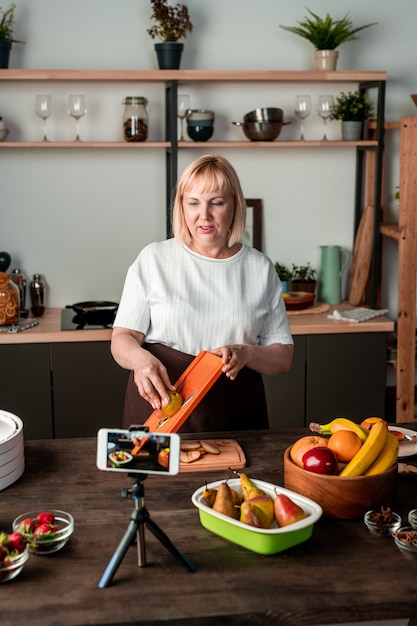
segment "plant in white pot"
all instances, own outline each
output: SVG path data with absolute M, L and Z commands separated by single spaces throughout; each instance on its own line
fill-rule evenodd
M 151 0 L 153 12 L 151 18 L 157 23 L 147 30 L 152 39 L 159 39 L 160 43 L 155 43 L 155 48 L 157 55 L 160 69 L 178 69 L 180 66 L 181 57 L 184 45 L 180 40 L 186 37 L 187 33 L 191 33 L 193 27 L 189 15 L 188 8 L 182 4 L 171 5 L 165 0 Z
M 335 70 L 339 53 L 337 49 L 342 43 L 358 39 L 357 33 L 378 23 L 371 23 L 355 28 L 348 13 L 341 20 L 334 20 L 329 13 L 323 18 L 307 9 L 311 17 L 304 17 L 304 20 L 297 22 L 298 26 L 289 26 L 279 25 L 285 30 L 300 36 L 306 39 L 312 43 L 315 49 L 316 70 Z
M 331 114 L 330 118 L 334 120 L 342 120 L 342 139 L 349 141 L 357 141 L 363 138 L 363 123 L 374 115 L 374 108 L 373 103 L 368 99 L 367 94 L 359 90 L 352 92 L 343 92 L 336 98 L 336 102 Z
M 8 69 L 10 51 L 13 43 L 19 43 L 23 44 L 26 42 L 19 40 L 13 38 L 14 12 L 17 5 L 12 4 L 6 9 L 4 11 L 0 5 L 0 68 Z

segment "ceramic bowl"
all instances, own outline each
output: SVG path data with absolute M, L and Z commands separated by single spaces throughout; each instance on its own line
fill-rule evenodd
M 54 553 L 60 550 L 65 546 L 74 530 L 74 519 L 70 514 L 64 511 L 51 509 L 42 509 L 46 510 L 54 515 L 54 524 L 58 529 L 50 537 L 46 537 L 42 539 L 38 539 L 31 533 L 24 533 L 27 538 L 30 552 L 39 555 L 45 555 Z M 40 509 L 24 513 L 18 516 L 12 523 L 13 531 L 17 531 L 20 523 L 27 518 L 34 520 L 41 511 Z
M 22 570 L 29 556 L 29 550 L 27 545 L 25 550 L 16 557 L 13 560 L 10 564 L 6 565 L 2 561 L 0 564 L 0 583 L 8 582 L 18 576 Z
M 413 529 L 417 530 L 417 509 L 412 509 L 414 510 L 410 510 L 408 514 L 408 521 L 410 525 Z
M 396 531 L 392 536 L 394 539 L 395 544 L 398 548 L 406 557 L 411 558 L 417 558 L 417 531 L 410 526 L 403 526 Z
M 213 133 L 213 125 L 204 126 L 206 125 L 190 125 L 187 121 L 187 132 L 190 138 L 194 141 L 206 141 L 212 137 Z
M 204 499 L 203 492 L 206 487 L 205 485 L 196 490 L 192 496 L 192 502 L 199 510 L 200 521 L 203 527 L 217 535 L 249 550 L 264 555 L 276 554 L 303 542 L 311 537 L 314 525 L 320 518 L 322 514 L 322 509 L 317 503 L 305 497 L 273 484 L 258 480 L 251 479 L 256 486 L 262 489 L 274 499 L 276 492 L 285 494 L 308 513 L 307 517 L 293 524 L 280 528 L 274 523 L 270 529 L 255 528 L 217 512 L 212 509 Z M 228 485 L 240 493 L 240 478 L 228 480 Z M 217 481 L 206 485 L 210 488 L 217 488 L 223 481 Z
M 396 463 L 385 473 L 367 476 L 344 477 L 331 475 L 317 474 L 306 470 L 298 466 L 290 459 L 290 447 L 284 452 L 284 486 L 317 502 L 322 508 L 324 517 L 343 519 L 361 519 L 369 509 L 390 508 L 395 498 L 398 472 Z
M 401 527 L 402 521 L 401 516 L 394 512 L 391 512 L 388 523 L 382 519 L 378 519 L 381 515 L 381 511 L 373 510 L 368 510 L 364 516 L 364 522 L 368 529 L 374 536 L 383 537 L 391 536 L 393 532 L 397 531 Z

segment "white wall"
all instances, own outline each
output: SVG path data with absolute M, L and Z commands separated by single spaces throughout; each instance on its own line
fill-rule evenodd
M 86 299 L 118 299 L 127 267 L 145 243 L 165 237 L 165 165 L 162 150 L 29 150 L 0 151 L 0 249 L 12 254 L 12 268 L 19 267 L 30 277 L 35 271 L 44 274 L 48 287 L 47 306 L 60 306 Z M 319 264 L 319 245 L 336 244 L 352 248 L 353 226 L 354 151 L 348 148 L 311 151 L 311 149 L 224 151 L 238 170 L 246 196 L 264 199 L 264 249 L 274 262 Z M 15 37 L 28 41 L 26 45 L 13 45 L 10 68 L 157 69 L 153 43 L 145 30 L 150 27 L 150 3 L 145 0 L 17 0 Z M 239 0 L 186 0 L 195 29 L 186 39 L 181 69 L 254 69 L 313 70 L 313 48 L 309 43 L 279 28 L 278 24 L 292 25 L 306 14 L 305 1 L 258 0 L 255 5 Z M 415 34 L 417 6 L 414 0 L 383 3 L 379 0 L 334 2 L 330 0 L 312 0 L 307 6 L 323 16 L 328 10 L 335 19 L 349 13 L 356 26 L 375 21 L 379 24 L 362 33 L 358 41 L 344 44 L 340 49 L 339 70 L 384 70 L 388 71 L 386 119 L 396 119 L 416 112 L 409 94 L 417 92 L 416 73 L 417 44 Z M 81 122 L 81 135 L 86 139 L 121 139 L 122 99 L 127 95 L 143 95 L 149 99 L 150 139 L 163 138 L 163 87 L 147 84 L 24 84 L 0 83 L 0 113 L 11 128 L 10 140 L 39 140 L 43 134 L 41 122 L 34 112 L 35 93 L 52 92 L 55 110 L 48 124 L 51 139 L 73 139 L 74 121 L 67 115 L 65 106 L 68 93 L 80 91 L 86 94 L 89 112 Z M 242 138 L 242 131 L 230 123 L 257 106 L 280 106 L 292 124 L 284 128 L 281 138 L 295 138 L 300 131 L 292 112 L 295 93 L 311 93 L 315 103 L 321 87 L 301 85 L 282 86 L 224 85 L 189 89 L 193 108 L 204 107 L 216 110 L 215 138 Z M 388 306 L 392 317 L 396 318 L 396 250 L 389 244 L 384 270 L 383 306 Z M 386 171 L 386 203 L 391 213 L 396 214 L 393 196 L 398 179 L 398 142 L 395 137 L 388 138 L 389 154 Z M 307 138 L 320 138 L 322 130 L 321 121 L 314 112 L 306 123 Z M 180 153 L 180 168 L 203 152 L 195 149 Z M 331 122 L 330 137 L 338 138 L 340 130 L 337 122 Z M 335 96 L 350 85 L 332 85 Z

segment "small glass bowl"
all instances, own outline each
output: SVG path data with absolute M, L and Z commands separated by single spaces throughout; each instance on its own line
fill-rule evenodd
M 29 549 L 27 545 L 25 550 L 16 556 L 10 564 L 6 565 L 4 563 L 0 563 L 0 583 L 8 582 L 18 576 L 22 570 L 29 556 Z
M 41 555 L 45 555 L 54 553 L 62 549 L 66 544 L 74 529 L 74 519 L 70 514 L 64 511 L 51 509 L 46 509 L 54 515 L 54 524 L 58 529 L 51 538 L 46 537 L 39 539 L 31 533 L 24 533 L 27 539 L 29 547 L 29 551 L 34 554 Z M 14 531 L 17 531 L 20 523 L 27 518 L 34 520 L 41 511 L 37 510 L 24 513 L 17 517 L 13 522 L 12 526 Z
M 392 511 L 390 513 L 390 522 L 388 523 L 384 522 L 381 511 L 373 510 L 368 510 L 364 516 L 364 522 L 368 529 L 374 536 L 383 537 L 389 536 L 400 528 L 402 523 L 402 519 L 400 515 Z M 375 519 L 379 514 L 381 517 L 381 521 L 376 521 Z
M 393 536 L 395 544 L 402 553 L 409 558 L 417 558 L 417 530 L 408 525 L 403 527 L 399 528 L 397 532 Z M 404 533 L 412 533 L 415 535 L 416 545 L 412 545 L 407 543 L 404 537 L 400 536 Z
M 408 521 L 410 525 L 412 528 L 417 530 L 417 509 L 412 509 L 414 510 L 410 510 L 408 514 Z

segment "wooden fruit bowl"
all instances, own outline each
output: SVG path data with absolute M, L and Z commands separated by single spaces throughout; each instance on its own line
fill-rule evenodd
M 296 465 L 289 456 L 290 447 L 284 452 L 284 486 L 288 489 L 307 497 L 319 504 L 322 508 L 324 517 L 343 519 L 357 519 L 362 517 L 367 510 L 385 508 L 392 505 L 396 495 L 396 484 L 398 472 L 396 463 L 386 473 L 370 476 L 345 477 L 317 474 L 305 470 Z

